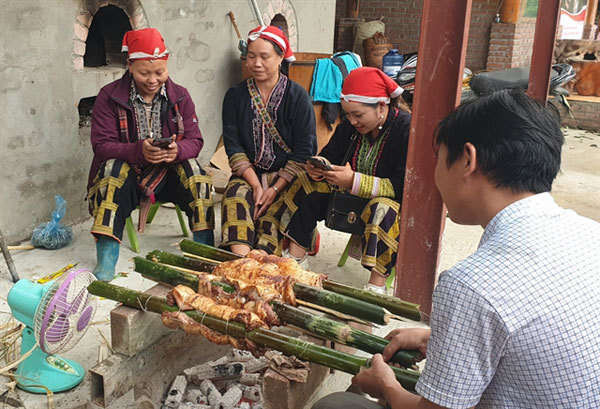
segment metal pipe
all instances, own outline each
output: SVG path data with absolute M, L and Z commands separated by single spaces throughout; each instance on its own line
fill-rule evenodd
M 262 26 L 265 25 L 257 3 L 256 0 L 250 0 L 252 8 L 260 25 Z

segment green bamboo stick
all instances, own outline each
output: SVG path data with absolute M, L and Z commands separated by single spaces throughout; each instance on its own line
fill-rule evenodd
M 204 244 L 195 242 L 187 239 L 183 239 L 179 244 L 180 248 L 183 252 L 192 254 L 200 256 L 207 259 L 213 260 L 217 262 L 234 260 L 242 257 L 237 254 L 224 250 L 211 246 Z
M 377 305 L 372 304 L 350 297 L 320 288 L 298 283 L 294 283 L 294 289 L 295 295 L 298 299 L 315 304 L 378 324 L 383 325 L 388 323 L 392 315 L 383 308 Z
M 297 298 L 302 300 L 328 308 L 365 320 L 379 324 L 387 324 L 392 316 L 386 310 L 381 307 L 359 300 L 319 288 L 297 283 L 293 287 Z M 198 277 L 193 274 L 179 271 L 173 268 L 150 261 L 140 257 L 134 257 L 135 271 L 159 281 L 172 285 L 183 284 L 194 289 L 198 288 Z M 178 282 L 177 277 L 180 274 L 184 282 Z
M 372 304 L 378 305 L 386 309 L 392 313 L 412 320 L 419 321 L 421 320 L 421 316 L 418 304 L 411 303 L 397 298 L 382 294 L 378 294 L 373 292 L 359 289 L 328 280 L 324 280 L 323 285 L 324 289 L 355 298 L 359 299 Z
M 353 374 L 358 373 L 361 366 L 369 366 L 369 360 L 351 355 L 328 348 L 322 347 L 262 328 L 256 329 L 248 332 L 242 324 L 223 320 L 197 311 L 186 311 L 185 313 L 193 319 L 212 329 L 239 339 L 246 338 L 258 345 L 280 351 L 287 355 L 293 355 L 300 359 L 305 360 Z M 131 307 L 158 313 L 165 311 L 177 311 L 179 308 L 169 306 L 164 299 L 101 281 L 94 281 L 88 287 L 88 291 L 92 294 L 117 301 Z M 392 367 L 398 380 L 405 389 L 413 391 L 418 379 L 417 373 Z
M 279 303 L 274 303 L 275 311 L 281 319 L 299 327 L 310 331 L 333 341 L 349 345 L 369 353 L 382 353 L 389 341 L 341 323 L 300 310 L 296 308 Z M 179 271 L 152 262 L 139 257 L 134 258 L 135 270 L 156 281 L 165 283 L 174 286 L 180 284 L 186 285 L 194 289 L 198 288 L 198 277 L 192 274 Z M 420 354 L 416 351 L 399 351 L 392 357 L 392 362 L 401 364 L 406 367 L 411 367 L 418 359 Z M 225 291 L 231 293 L 236 289 L 228 284 L 212 280 L 211 284 L 221 286 Z
M 197 291 L 199 283 L 198 276 L 194 274 L 180 271 L 154 262 L 141 257 L 134 257 L 134 270 L 140 273 L 146 277 L 160 282 L 174 286 L 181 284 L 189 287 Z
M 155 250 L 147 254 L 146 259 L 159 263 L 202 272 L 212 272 L 219 262 L 211 262 L 195 259 L 184 257 L 160 250 Z
M 323 288 L 349 297 L 355 298 L 380 307 L 384 308 L 393 314 L 413 320 L 420 321 L 421 317 L 419 310 L 419 305 L 402 300 L 398 298 L 363 290 L 348 286 L 328 280 L 323 280 Z M 180 247 L 184 252 L 195 255 L 218 262 L 234 260 L 242 256 L 209 246 L 203 245 L 185 239 L 180 242 Z M 173 262 L 184 264 L 172 264 L 178 266 L 196 270 L 192 263 L 186 262 L 186 258 L 180 256 L 170 255 L 180 259 L 170 258 Z M 165 259 L 164 264 L 170 264 L 172 263 Z
M 341 343 L 373 354 L 382 353 L 390 341 L 367 332 L 354 328 L 349 325 L 307 312 L 291 306 L 277 302 L 273 302 L 272 306 L 279 319 L 285 323 L 294 325 L 335 342 Z M 393 363 L 397 363 L 407 368 L 411 367 L 422 358 L 418 351 L 402 350 L 398 350 L 390 360 Z

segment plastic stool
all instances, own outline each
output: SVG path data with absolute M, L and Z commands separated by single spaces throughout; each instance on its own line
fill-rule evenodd
M 138 237 L 130 215 L 126 220 L 126 224 L 125 228 L 127 232 L 127 234 L 132 251 L 139 253 L 140 251 L 140 247 Z M 179 206 L 175 204 L 175 208 L 180 226 L 184 237 L 188 237 L 189 233 L 181 210 Z M 157 202 L 152 205 L 149 210 L 146 223 L 149 224 L 152 222 L 158 210 L 162 203 Z

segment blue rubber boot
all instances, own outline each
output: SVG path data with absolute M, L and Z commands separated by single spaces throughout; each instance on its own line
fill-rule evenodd
M 115 268 L 119 255 L 119 249 L 120 245 L 118 241 L 106 236 L 101 236 L 96 243 L 97 253 L 97 264 L 92 273 L 95 275 L 98 280 L 106 281 L 110 281 L 114 278 L 115 272 Z
M 193 238 L 194 242 L 200 243 L 212 246 L 214 246 L 214 233 L 212 229 L 208 229 L 206 230 L 194 231 L 193 234 Z

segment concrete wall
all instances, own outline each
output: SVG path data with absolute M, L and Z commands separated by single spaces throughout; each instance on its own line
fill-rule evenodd
M 8 242 L 26 239 L 37 224 L 48 220 L 54 207 L 54 195 L 61 194 L 68 202 L 66 222 L 71 223 L 89 218 L 85 201 L 87 176 L 92 154 L 89 138 L 89 128 L 79 128 L 77 106 L 81 98 L 96 96 L 100 87 L 120 77 L 124 69 L 114 68 L 80 68 L 76 62 L 83 45 L 76 39 L 82 26 L 80 19 L 90 4 L 100 5 L 113 4 L 130 11 L 137 10 L 144 15 L 130 16 L 133 27 L 149 25 L 161 31 L 172 54 L 169 64 L 170 75 L 177 82 L 188 88 L 195 102 L 201 128 L 206 142 L 200 156 L 200 161 L 207 162 L 213 153 L 221 132 L 221 102 L 226 89 L 240 80 L 241 71 L 236 35 L 227 16 L 228 11 L 234 11 L 241 32 L 246 33 L 257 25 L 248 0 L 7 0 L 3 0 L 0 9 L 0 133 L 1 140 L 0 159 L 0 228 Z M 296 51 L 329 52 L 333 51 L 335 0 L 257 0 L 267 23 L 275 13 L 282 13 L 289 21 L 291 42 Z

